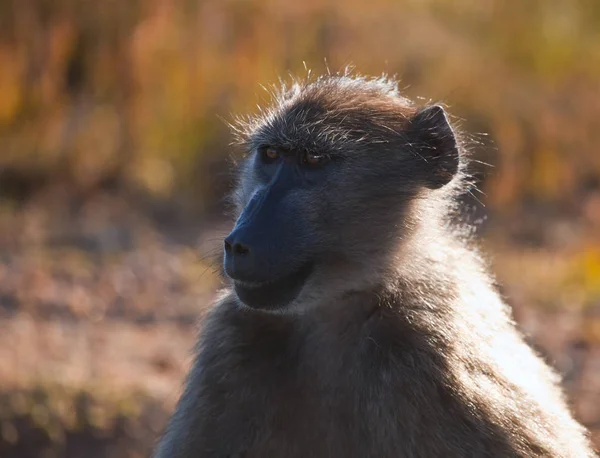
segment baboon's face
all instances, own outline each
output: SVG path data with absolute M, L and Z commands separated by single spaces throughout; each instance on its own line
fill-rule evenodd
M 360 92 L 338 93 L 332 101 L 331 92 L 309 92 L 310 85 L 283 102 L 253 128 L 248 137 L 248 157 L 242 167 L 237 197 L 241 213 L 233 230 L 225 240 L 224 266 L 226 274 L 232 279 L 239 298 L 249 306 L 260 308 L 278 308 L 292 302 L 311 276 L 323 274 L 327 269 L 344 265 L 359 269 L 369 269 L 400 241 L 410 228 L 410 204 L 423 188 L 436 189 L 446 184 L 458 170 L 458 154 L 452 132 L 441 107 L 432 107 L 416 112 L 397 96 Z

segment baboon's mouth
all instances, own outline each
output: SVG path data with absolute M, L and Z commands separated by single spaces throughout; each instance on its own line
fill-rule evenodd
M 295 299 L 299 294 L 313 269 L 312 263 L 306 263 L 301 268 L 286 276 L 272 281 L 258 283 L 241 281 L 234 281 L 234 289 L 239 299 L 245 304 L 252 308 L 265 309 L 277 309 L 285 306 Z

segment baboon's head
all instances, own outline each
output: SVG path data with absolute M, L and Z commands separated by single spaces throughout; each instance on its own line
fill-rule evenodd
M 276 103 L 258 119 L 252 119 L 239 130 L 247 156 L 240 169 L 239 183 L 235 196 L 240 212 L 235 228 L 224 240 L 224 266 L 241 301 L 254 308 L 281 308 L 292 302 L 308 284 L 323 286 L 324 282 L 310 282 L 336 272 L 337 277 L 367 274 L 377 265 L 385 264 L 385 256 L 410 234 L 412 204 L 416 198 L 442 192 L 459 170 L 459 148 L 444 111 L 439 105 L 418 109 L 398 94 L 395 83 L 384 79 L 372 80 L 342 76 L 331 76 L 285 88 L 275 97 Z

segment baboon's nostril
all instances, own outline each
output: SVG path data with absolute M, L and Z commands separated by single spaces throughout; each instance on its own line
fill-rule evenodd
M 240 242 L 233 242 L 225 238 L 224 243 L 224 248 L 226 253 L 236 255 L 242 255 L 246 254 L 250 251 L 248 246 Z
M 248 253 L 249 252 L 249 248 L 241 243 L 238 242 L 233 245 L 233 253 L 239 255 L 243 255 Z

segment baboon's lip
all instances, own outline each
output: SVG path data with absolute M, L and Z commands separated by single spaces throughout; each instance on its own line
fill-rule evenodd
M 290 274 L 278 279 L 262 282 L 234 281 L 234 288 L 238 297 L 242 302 L 250 307 L 260 309 L 275 309 L 283 307 L 287 305 L 297 297 L 313 269 L 312 263 L 307 263 Z

